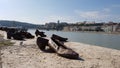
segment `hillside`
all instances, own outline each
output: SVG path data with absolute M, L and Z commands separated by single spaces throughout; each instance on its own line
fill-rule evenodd
M 17 27 L 30 28 L 36 28 L 41 25 L 37 25 L 24 22 L 14 21 L 2 20 L 0 20 L 0 26 L 13 27 Z

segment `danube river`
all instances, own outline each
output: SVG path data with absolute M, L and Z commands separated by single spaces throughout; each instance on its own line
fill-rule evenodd
M 40 31 L 44 31 L 47 36 L 51 37 L 53 35 L 51 34 L 56 34 L 60 36 L 65 37 L 69 39 L 69 41 L 76 42 L 84 43 L 88 44 L 92 44 L 93 45 L 105 47 L 110 48 L 116 49 L 120 50 L 120 35 L 113 34 L 109 34 L 97 33 L 93 33 L 89 32 L 91 33 L 85 32 L 69 32 L 55 31 L 48 31 L 42 30 Z M 31 30 L 27 30 L 33 34 L 35 33 L 35 30 L 33 29 L 29 29 Z

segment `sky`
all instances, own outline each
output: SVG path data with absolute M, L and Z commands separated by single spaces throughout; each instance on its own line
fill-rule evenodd
M 111 21 L 116 22 L 120 22 L 120 0 L 0 0 L 0 20 L 13 20 L 17 21 L 33 23 L 34 24 L 44 24 L 50 22 L 57 22 L 57 20 L 61 20 L 59 21 L 63 22 L 73 23 L 87 21 L 94 22 L 92 21 L 99 22 L 107 22 Z

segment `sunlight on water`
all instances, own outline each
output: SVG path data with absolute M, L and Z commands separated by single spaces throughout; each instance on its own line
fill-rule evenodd
M 88 33 L 76 32 L 69 32 L 55 31 L 48 31 L 42 30 L 40 31 L 44 31 L 47 36 L 50 37 L 53 35 L 51 34 L 56 34 L 60 36 L 65 37 L 69 39 L 69 41 L 75 42 L 79 42 L 89 44 L 101 46 L 105 47 L 112 48 L 120 50 L 120 35 L 105 34 L 92 33 Z M 35 30 L 33 29 L 29 29 L 31 30 L 27 30 L 33 34 L 35 33 Z

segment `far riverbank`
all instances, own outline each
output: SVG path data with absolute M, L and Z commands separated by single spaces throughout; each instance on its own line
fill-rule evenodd
M 87 33 L 91 33 L 104 34 L 111 34 L 116 35 L 120 35 L 120 32 L 103 32 L 97 31 L 99 32 L 93 31 L 62 31 L 65 32 L 80 32 Z

